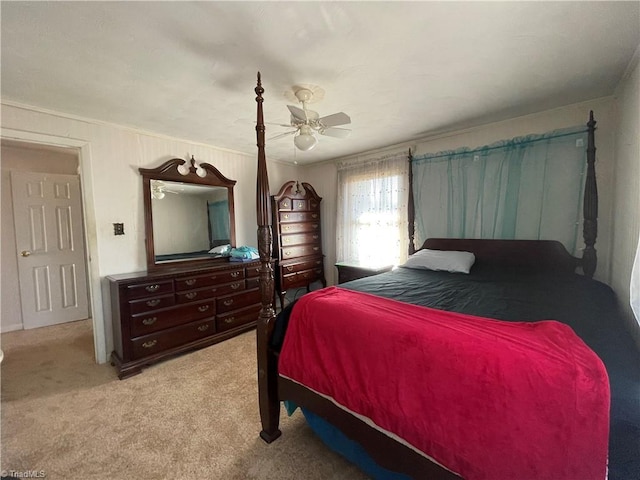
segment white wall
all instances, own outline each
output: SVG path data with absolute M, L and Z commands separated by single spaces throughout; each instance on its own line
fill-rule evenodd
M 634 321 L 629 301 L 630 296 L 629 289 L 632 267 L 637 246 L 640 227 L 640 68 L 638 60 L 640 49 L 640 45 L 625 77 L 618 88 L 615 96 L 616 118 L 616 129 L 615 142 L 616 156 L 612 232 L 611 271 L 611 285 L 620 299 L 622 308 L 631 327 L 636 334 L 636 338 L 640 344 L 640 335 L 638 324 Z
M 76 175 L 78 168 L 78 154 L 74 151 L 51 151 L 3 144 L 0 151 L 1 165 L 1 252 L 0 260 L 1 270 L 0 282 L 1 286 L 0 332 L 4 332 L 23 329 L 23 322 L 21 308 L 21 300 L 18 279 L 18 261 L 13 214 L 13 207 L 11 183 L 11 170 L 22 171 Z
M 101 281 L 106 275 L 144 270 L 146 266 L 142 189 L 142 182 L 137 168 L 154 168 L 173 157 L 188 158 L 193 154 L 198 161 L 212 164 L 226 177 L 237 181 L 234 191 L 237 245 L 257 245 L 255 200 L 257 156 L 246 155 L 184 140 L 162 136 L 118 126 L 47 111 L 12 105 L 2 105 L 2 138 L 27 139 L 49 144 L 78 146 L 80 150 L 80 164 L 88 244 L 90 253 L 90 272 L 96 348 L 98 361 L 105 362 L 112 349 L 110 310 L 106 282 Z M 272 185 L 278 186 L 287 178 L 294 176 L 296 167 L 268 162 Z M 114 236 L 112 225 L 117 222 L 124 223 L 125 236 Z M 250 126 L 246 134 L 255 136 L 255 131 Z
M 608 283 L 610 279 L 610 259 L 612 220 L 614 169 L 614 133 L 616 124 L 615 120 L 613 98 L 608 97 L 583 103 L 572 105 L 482 126 L 392 147 L 382 152 L 370 152 L 340 160 L 358 160 L 376 156 L 376 154 L 411 148 L 416 155 L 464 147 L 478 147 L 498 141 L 528 134 L 542 133 L 571 126 L 586 124 L 589 117 L 589 111 L 593 109 L 597 124 L 596 138 L 597 154 L 597 174 L 599 193 L 599 233 L 596 245 L 598 253 L 598 265 L 595 277 Z M 326 254 L 325 265 L 327 272 L 332 272 L 332 282 L 337 278 L 334 265 L 336 260 L 335 254 L 337 179 L 337 173 L 335 162 L 323 162 L 325 163 L 301 167 L 300 178 L 312 184 L 323 198 L 323 248 Z

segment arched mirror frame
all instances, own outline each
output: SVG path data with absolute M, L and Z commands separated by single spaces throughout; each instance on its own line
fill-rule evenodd
M 151 169 L 139 168 L 143 183 L 144 212 L 145 220 L 147 270 L 150 272 L 169 271 L 184 268 L 205 267 L 209 264 L 213 265 L 228 261 L 227 257 L 217 258 L 191 258 L 164 263 L 156 262 L 152 209 L 151 180 L 158 180 L 227 188 L 228 194 L 229 216 L 229 233 L 231 246 L 235 247 L 235 221 L 233 188 L 236 182 L 225 177 L 212 165 L 205 163 L 197 164 L 193 157 L 189 161 L 179 158 L 169 160 L 157 168 Z M 185 174 L 179 173 L 183 170 Z

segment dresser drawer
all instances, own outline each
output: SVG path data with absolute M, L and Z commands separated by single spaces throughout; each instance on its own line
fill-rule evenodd
M 296 273 L 285 275 L 283 277 L 283 287 L 286 291 L 286 289 L 298 287 L 305 286 L 314 281 L 321 279 L 322 271 L 321 267 L 316 269 L 304 270 Z
M 295 245 L 306 244 L 313 244 L 320 245 L 320 234 L 318 233 L 308 232 L 310 233 L 306 233 L 283 235 L 281 237 L 281 246 L 284 247 Z
M 245 284 L 243 280 L 221 285 L 215 285 L 193 290 L 185 291 L 176 293 L 176 299 L 178 304 L 186 303 L 206 299 L 239 291 L 245 290 Z
M 301 245 L 303 246 L 283 247 L 281 249 L 281 257 L 284 259 L 315 255 L 321 254 L 322 252 L 320 245 Z
M 250 267 L 246 268 L 246 277 L 248 278 L 259 277 L 260 268 L 262 267 L 258 266 L 255 266 L 257 267 Z
M 290 211 L 292 208 L 292 202 L 290 198 L 286 197 L 285 197 L 281 199 L 280 199 L 277 204 L 277 209 L 280 210 Z
M 246 324 L 257 321 L 259 313 L 261 309 L 261 305 L 259 304 L 220 315 L 216 315 L 216 326 L 218 333 L 227 330 Z
M 156 297 L 145 298 L 129 302 L 129 312 L 133 315 L 160 309 L 172 306 L 175 304 L 175 298 L 173 292 L 172 294 Z
M 318 258 L 312 259 L 299 262 L 291 261 L 293 262 L 283 262 L 281 265 L 281 270 L 284 275 L 291 273 L 317 268 L 321 268 L 323 264 L 322 256 Z
M 302 222 L 304 223 L 299 223 L 281 224 L 280 226 L 281 234 L 288 234 L 306 232 L 320 232 L 320 222 Z
M 216 311 L 220 314 L 251 305 L 256 303 L 260 303 L 261 297 L 259 289 L 246 291 L 239 295 L 237 294 L 221 297 L 216 300 Z
M 183 325 L 140 337 L 132 340 L 132 350 L 134 359 L 141 358 L 173 348 L 204 337 L 209 336 L 216 332 L 216 324 L 215 317 L 211 317 Z
M 131 326 L 131 337 L 136 337 L 199 319 L 215 315 L 216 311 L 215 299 L 186 305 L 177 306 L 165 309 L 132 316 L 130 324 Z
M 308 210 L 308 204 L 307 200 L 302 199 L 293 199 L 292 202 L 293 202 L 292 206 L 294 211 L 304 211 Z
M 176 291 L 193 290 L 201 287 L 232 282 L 235 280 L 240 280 L 244 278 L 244 267 L 236 270 L 209 272 L 211 273 L 206 274 L 181 277 L 176 278 L 175 283 Z
M 279 215 L 280 222 L 284 223 L 299 222 L 312 222 L 320 220 L 320 214 L 317 212 L 292 212 L 290 213 L 280 212 Z
M 125 295 L 127 299 L 133 299 L 151 296 L 157 296 L 165 294 L 172 293 L 174 290 L 173 280 L 163 280 L 161 281 L 127 285 Z

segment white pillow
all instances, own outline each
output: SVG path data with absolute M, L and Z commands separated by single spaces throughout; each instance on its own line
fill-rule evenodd
M 220 254 L 220 255 L 228 253 L 231 249 L 230 243 L 225 245 L 221 245 L 213 248 L 207 253 L 216 254 Z
M 423 249 L 410 256 L 406 263 L 402 265 L 403 267 L 419 269 L 426 269 L 438 271 L 444 271 L 462 273 L 468 274 L 475 261 L 475 256 L 472 252 L 454 251 L 445 251 L 437 250 Z

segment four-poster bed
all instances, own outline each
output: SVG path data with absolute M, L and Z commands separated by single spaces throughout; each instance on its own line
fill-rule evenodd
M 623 343 L 610 346 L 617 350 L 604 360 L 611 377 L 610 363 L 638 361 L 637 350 L 632 351 L 627 338 L 619 337 L 618 324 L 611 335 L 601 335 L 589 313 L 605 314 L 602 308 L 615 309 L 615 299 L 603 284 L 591 280 L 596 268 L 597 192 L 595 173 L 595 123 L 592 113 L 588 123 L 587 170 L 584 195 L 583 220 L 585 250 L 581 259 L 571 256 L 559 242 L 514 240 L 427 239 L 420 249 L 474 252 L 478 273 L 454 284 L 450 272 L 419 271 L 401 268 L 395 271 L 341 285 L 353 293 L 331 288 L 320 294 L 303 297 L 307 314 L 321 298 L 341 295 L 351 303 L 360 301 L 369 294 L 395 299 L 418 307 L 387 304 L 380 297 L 380 310 L 399 308 L 398 315 L 421 316 L 423 306 L 501 320 L 528 322 L 553 318 L 570 325 L 598 355 L 612 342 Z M 279 372 L 279 360 L 291 358 L 290 349 L 284 352 L 281 324 L 277 325 L 273 305 L 273 273 L 271 265 L 271 237 L 268 184 L 265 153 L 262 86 L 259 73 L 256 87 L 258 166 L 257 191 L 258 241 L 261 261 L 260 280 L 262 303 L 257 329 L 259 404 L 262 425 L 261 438 L 269 443 L 279 438 L 280 401 L 288 400 L 306 409 L 337 427 L 348 437 L 358 442 L 381 467 L 416 478 L 452 479 L 457 478 L 483 478 L 485 470 L 466 465 L 466 458 L 446 464 L 414 446 L 421 441 L 411 443 L 370 419 L 335 401 L 336 396 L 322 392 L 288 375 L 309 357 L 306 352 L 286 364 L 287 376 Z M 582 468 L 580 455 L 590 458 L 595 466 L 588 472 L 595 478 L 604 478 L 608 421 L 608 383 L 600 372 L 588 380 L 600 388 L 580 393 L 580 397 L 593 394 L 593 436 L 589 445 L 571 445 L 578 456 L 566 469 Z M 619 382 L 617 374 L 612 376 L 612 429 L 615 422 L 614 413 L 627 407 L 626 396 L 617 404 L 618 383 L 640 382 L 632 368 L 631 373 L 624 371 Z M 502 306 L 509 301 L 500 297 L 505 291 L 526 297 L 515 302 L 519 307 L 504 310 Z M 409 216 L 409 253 L 413 255 L 413 201 L 410 187 Z M 476 304 L 467 300 L 485 296 L 494 301 Z M 599 359 L 594 356 L 587 370 L 598 371 Z M 572 345 L 583 348 L 582 341 L 571 338 Z M 600 306 L 588 303 L 598 297 L 603 297 Z M 588 436 L 588 431 L 575 430 L 576 436 Z M 580 267 L 585 275 L 574 275 L 575 267 Z M 504 451 L 493 451 L 488 456 L 505 455 Z M 286 313 L 300 316 L 297 307 Z M 565 304 L 567 296 L 576 296 L 575 300 Z M 367 401 L 366 391 L 358 400 Z M 545 474 L 540 473 L 540 478 L 552 478 Z M 482 284 L 482 293 L 478 293 L 478 284 Z M 558 427 L 568 429 L 569 422 Z M 391 383 L 388 376 L 380 381 Z M 297 370 L 304 376 L 304 366 Z M 560 430 L 549 435 L 563 435 Z M 446 451 L 439 458 L 449 458 Z M 562 464 L 567 453 L 558 460 Z M 595 346 L 586 337 L 594 338 Z M 471 321 L 465 316 L 461 321 Z M 323 316 L 317 319 L 319 326 Z

